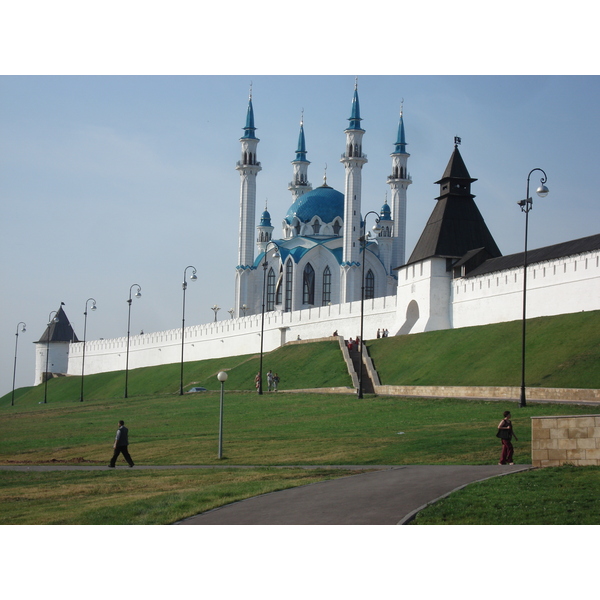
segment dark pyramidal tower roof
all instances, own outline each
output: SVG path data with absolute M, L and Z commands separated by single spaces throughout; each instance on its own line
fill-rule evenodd
M 62 302 L 53 320 L 46 328 L 43 334 L 37 343 L 58 342 L 77 342 L 79 341 L 62 307 Z M 54 322 L 55 318 L 59 321 Z
M 475 196 L 471 194 L 470 185 L 477 180 L 470 176 L 456 145 L 452 156 L 441 179 L 435 183 L 440 185 L 440 193 L 435 207 L 409 259 L 407 264 L 434 257 L 460 258 L 473 249 L 484 249 L 489 258 L 498 257 L 502 255 L 474 201 Z

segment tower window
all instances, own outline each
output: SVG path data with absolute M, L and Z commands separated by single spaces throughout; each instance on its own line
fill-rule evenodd
M 309 262 L 304 269 L 303 278 L 303 304 L 314 304 L 315 273 L 312 266 Z
M 373 299 L 375 294 L 375 278 L 373 273 L 370 268 L 366 275 L 365 280 L 365 299 Z
M 324 306 L 331 302 L 331 271 L 328 265 L 323 272 L 323 284 L 322 301 L 322 305 Z
M 285 300 L 284 311 L 287 312 L 291 311 L 292 305 L 293 274 L 293 266 L 292 261 L 293 260 L 289 259 L 286 264 L 285 281 Z
M 275 274 L 273 268 L 270 268 L 268 273 L 267 280 L 267 292 L 266 311 L 273 311 L 275 307 L 275 294 L 276 286 L 275 288 L 276 281 Z

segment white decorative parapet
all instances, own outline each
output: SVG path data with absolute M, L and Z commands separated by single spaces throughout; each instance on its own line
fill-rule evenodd
M 329 337 L 336 329 L 341 337 L 354 338 L 360 334 L 360 302 L 309 308 L 299 311 L 285 313 L 278 311 L 265 313 L 263 351 L 269 352 L 289 341 Z M 261 314 L 234 319 L 229 319 L 185 328 L 185 347 L 184 358 L 185 362 L 215 358 L 260 353 Z M 181 361 L 181 328 L 164 331 L 130 336 L 129 369 L 175 363 Z M 85 362 L 85 374 L 125 370 L 127 337 L 111 339 L 86 341 Z M 377 329 L 387 328 L 391 330 L 396 320 L 396 297 L 383 297 L 364 302 L 364 339 L 375 339 Z M 70 344 L 68 375 L 81 375 L 83 342 Z

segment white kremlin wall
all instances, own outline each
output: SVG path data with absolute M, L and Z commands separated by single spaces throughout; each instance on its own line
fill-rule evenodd
M 263 351 L 269 352 L 289 341 L 330 337 L 335 330 L 346 339 L 360 335 L 360 301 L 346 304 L 318 307 L 287 313 L 276 311 L 265 314 Z M 260 353 L 261 314 L 225 320 L 185 328 L 184 362 L 206 359 Z M 181 328 L 154 333 L 130 336 L 129 369 L 180 362 L 181 358 Z M 90 374 L 125 369 L 127 337 L 86 342 L 85 363 L 85 373 Z M 377 328 L 388 328 L 391 334 L 396 318 L 396 296 L 365 300 L 364 309 L 364 339 L 375 338 Z M 71 344 L 67 375 L 81 375 L 83 342 Z
M 531 318 L 600 309 L 600 251 L 586 253 L 533 264 L 528 266 L 527 277 L 527 318 Z M 478 277 L 455 279 L 452 283 L 452 327 L 456 328 L 522 319 L 523 281 L 523 267 L 483 275 Z
M 522 319 L 523 290 L 522 267 L 474 277 L 452 279 L 452 273 L 447 271 L 445 259 L 434 258 L 398 269 L 398 294 L 364 301 L 364 339 L 375 339 L 377 329 L 388 329 L 390 335 L 463 327 Z M 528 267 L 527 290 L 527 318 L 585 311 L 600 310 L 600 251 L 595 251 L 533 264 Z M 311 308 L 287 313 L 276 311 L 265 314 L 263 351 L 269 352 L 289 341 L 330 337 L 335 330 L 346 339 L 360 335 L 360 301 L 350 303 Z M 260 348 L 261 314 L 187 327 L 184 360 L 189 361 L 258 353 Z M 180 362 L 181 358 L 181 328 L 167 331 L 130 336 L 130 369 Z M 84 371 L 88 374 L 125 369 L 127 338 L 87 341 Z M 83 343 L 70 343 L 67 375 L 80 375 Z M 35 384 L 41 383 L 45 350 L 39 353 Z

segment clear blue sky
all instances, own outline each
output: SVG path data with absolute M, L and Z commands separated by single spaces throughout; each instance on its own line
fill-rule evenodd
M 211 321 L 213 304 L 222 307 L 218 318 L 230 318 L 226 311 L 232 307 L 239 217 L 239 175 L 235 170 L 251 81 L 262 170 L 258 177 L 258 214 L 267 201 L 277 236 L 292 198 L 287 190 L 303 108 L 311 183 L 321 185 L 325 164 L 329 185 L 343 192 L 343 168 L 340 162 L 354 85 L 354 76 L 241 76 L 40 76 L 0 78 L 0 143 L 2 211 L 2 279 L 9 293 L 2 293 L 2 332 L 1 394 L 11 390 L 16 323 L 25 321 L 29 330 L 19 337 L 18 386 L 33 383 L 33 343 L 42 335 L 50 312 L 62 302 L 78 336 L 82 336 L 85 301 L 93 296 L 99 309 L 88 316 L 88 339 L 125 336 L 130 284 L 140 283 L 143 297 L 132 306 L 132 332 L 154 331 L 180 327 L 182 269 L 191 264 L 199 269 L 200 281 L 188 289 L 187 325 Z M 478 206 L 504 255 L 523 250 L 524 217 L 515 203 L 525 196 L 527 173 L 537 166 L 547 171 L 550 196 L 536 201 L 530 217 L 530 243 L 532 248 L 598 233 L 599 213 L 595 184 L 598 158 L 600 78 L 588 76 L 359 76 L 358 82 L 368 163 L 363 169 L 363 212 L 379 209 L 384 202 L 402 100 L 413 184 L 409 187 L 407 250 L 409 255 L 434 206 L 440 178 L 451 154 L 455 135 L 462 137 L 460 150 L 470 172 Z

